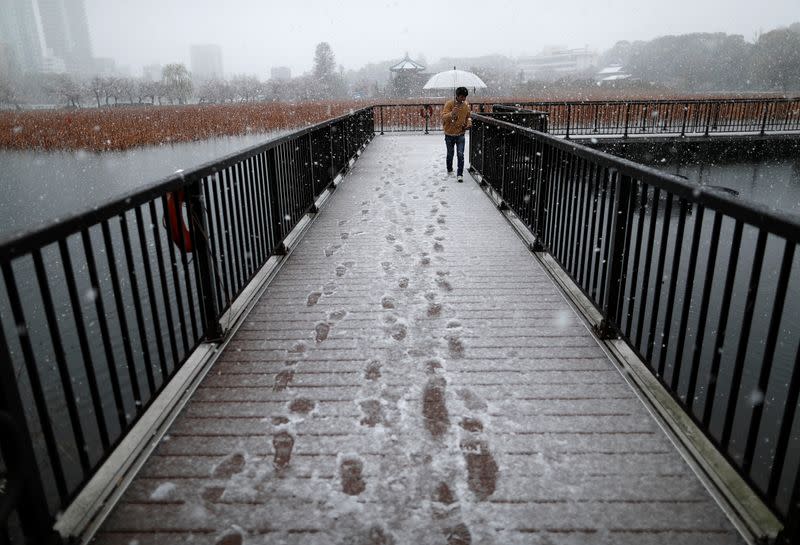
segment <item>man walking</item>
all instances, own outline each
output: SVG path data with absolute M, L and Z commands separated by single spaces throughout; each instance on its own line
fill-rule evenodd
M 465 131 L 471 127 L 470 107 L 466 99 L 469 91 L 464 87 L 457 87 L 455 100 L 448 100 L 443 108 L 442 117 L 447 152 L 446 165 L 448 174 L 453 173 L 453 164 L 454 146 L 457 153 L 457 182 L 463 182 L 465 135 Z

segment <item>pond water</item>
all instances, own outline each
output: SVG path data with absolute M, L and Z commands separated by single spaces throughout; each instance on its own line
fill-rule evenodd
M 751 200 L 776 209 L 800 214 L 800 157 L 761 161 L 748 161 L 717 163 L 657 163 L 653 166 L 661 170 L 684 177 L 689 180 L 705 185 L 729 188 L 737 192 L 740 199 Z
M 108 153 L 0 151 L 0 191 L 0 236 L 38 227 L 67 214 L 72 215 L 101 205 L 114 198 L 165 177 L 180 169 L 186 170 L 280 135 L 272 132 Z M 800 158 L 786 158 L 761 162 L 657 163 L 652 166 L 702 184 L 726 187 L 738 193 L 740 199 L 749 199 L 786 212 L 800 214 Z M 76 452 L 63 404 L 59 379 L 51 350 L 30 260 L 25 260 L 14 267 L 23 299 L 29 302 L 29 332 L 39 361 L 43 361 L 42 380 L 47 403 L 60 418 L 55 423 L 57 440 L 67 451 Z M 85 379 L 80 379 L 84 365 L 70 319 L 61 323 L 67 366 L 78 379 L 75 386 L 81 418 L 91 425 L 92 405 Z M 765 282 L 760 286 L 756 317 L 752 339 L 763 338 L 774 291 L 775 271 L 779 268 L 780 254 L 771 242 L 765 257 Z M 114 325 L 110 334 L 108 351 L 119 366 L 127 417 L 135 412 L 130 383 L 137 380 L 144 386 L 148 380 L 143 367 L 137 364 L 129 382 L 125 381 L 125 340 Z M 750 395 L 761 364 L 763 343 L 754 341 L 748 349 L 747 365 L 743 377 L 743 396 Z M 788 383 L 792 368 L 795 347 L 780 345 L 774 357 L 773 383 Z M 91 301 L 85 302 L 90 352 L 102 355 L 104 348 L 99 325 L 103 319 L 91 309 Z M 673 347 L 679 334 L 687 336 L 684 360 L 691 357 L 692 340 L 697 335 L 697 307 L 691 306 L 687 331 L 680 332 L 674 326 L 666 346 Z M 98 372 L 103 411 L 112 421 L 115 410 L 108 368 Z M 79 292 L 111 302 L 115 299 L 107 281 L 108 270 L 100 270 L 104 288 L 95 296 L 83 274 L 78 274 Z M 768 449 L 758 449 L 752 476 L 759 485 L 764 485 L 771 455 Z M 789 338 L 796 338 L 797 328 L 790 319 L 800 311 L 795 297 L 789 299 L 781 327 Z M 743 302 L 735 298 L 729 306 L 734 317 L 727 329 L 733 338 L 742 327 Z M 724 272 L 727 267 L 730 225 L 723 225 L 719 262 L 714 265 Z M 735 458 L 740 454 L 745 426 L 737 416 L 731 453 Z M 707 215 L 702 225 L 701 255 L 706 255 L 713 242 L 709 239 L 711 216 Z M 66 306 L 68 300 L 62 279 L 50 278 L 56 301 Z M 725 399 L 730 375 L 730 362 L 725 361 L 719 379 L 722 385 L 716 397 Z M 89 436 L 86 441 L 93 463 L 103 456 L 97 436 Z M 712 291 L 709 314 L 714 321 L 721 311 L 719 290 Z M 702 346 L 703 375 L 714 349 L 709 335 Z M 742 255 L 753 254 L 754 234 L 747 231 L 742 242 Z M 67 465 L 67 478 L 74 485 L 81 480 L 80 468 L 74 463 Z M 665 256 L 667 264 L 673 261 L 675 224 L 673 220 Z M 787 474 L 797 471 L 797 446 L 792 444 Z M 11 346 L 12 360 L 18 370 L 23 364 L 19 348 Z M 696 394 L 698 407 L 705 405 L 706 391 L 701 381 Z M 712 435 L 719 433 L 721 412 L 715 411 L 711 424 Z M 156 310 L 164 334 L 163 307 L 175 305 L 171 299 Z M 746 281 L 749 270 L 744 264 L 737 274 L 737 284 Z M 47 263 L 59 262 L 54 248 L 43 255 Z M 6 299 L 0 296 L 0 314 L 11 316 Z M 165 280 L 170 288 L 183 282 L 183 274 Z M 698 263 L 697 278 L 702 278 L 708 265 L 702 260 Z M 133 306 L 127 294 L 121 304 L 129 315 Z M 115 438 L 122 430 L 110 421 L 109 433 Z M 686 274 L 686 251 L 680 261 L 680 274 Z M 3 324 L 7 338 L 14 337 L 10 322 Z M 661 245 L 658 237 L 651 241 L 656 256 Z M 674 300 L 675 308 L 682 307 L 683 291 Z M 650 275 L 651 287 L 659 281 L 654 268 Z M 122 265 L 125 256 L 119 255 L 108 260 Z M 150 325 L 146 336 L 154 338 L 157 331 Z M 684 395 L 686 381 L 682 379 L 678 395 Z M 68 317 L 69 309 L 65 306 L 56 313 Z M 767 436 L 773 436 L 777 428 L 768 425 Z M 138 343 L 137 331 L 131 331 L 133 345 Z M 151 343 L 147 343 L 154 361 L 157 355 Z M 768 414 L 770 422 L 779 422 L 772 411 Z M 796 257 L 795 270 L 800 270 L 800 257 Z M 660 343 L 656 343 L 655 356 L 660 356 Z M 69 242 L 79 254 L 76 239 Z M 167 355 L 175 355 L 175 349 L 166 348 Z M 119 234 L 112 232 L 117 249 Z M 663 308 L 656 319 L 665 320 Z M 799 282 L 793 277 L 792 290 Z M 657 214 L 664 215 L 662 203 Z M 173 334 L 181 334 L 176 324 Z M 690 293 L 694 301 L 700 294 Z M 645 323 L 652 321 L 648 312 Z M 194 282 L 187 276 L 185 283 Z M 785 394 L 779 389 L 778 398 Z
M 223 137 L 193 142 L 177 143 L 120 151 L 105 152 L 69 151 L 30 151 L 0 150 L 0 236 L 35 228 L 68 215 L 74 215 L 101 205 L 134 189 L 166 177 L 181 169 L 185 171 L 202 164 L 279 136 L 289 131 Z

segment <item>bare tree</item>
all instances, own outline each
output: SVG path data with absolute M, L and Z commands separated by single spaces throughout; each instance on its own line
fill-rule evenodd
M 223 103 L 227 101 L 233 101 L 234 95 L 231 84 L 223 79 L 211 79 L 203 83 L 199 88 L 197 92 L 197 97 L 200 103 Z
M 256 99 L 258 95 L 262 92 L 262 85 L 256 77 L 252 75 L 241 75 L 234 77 L 231 83 L 235 96 L 242 102 L 248 102 Z
M 93 95 L 97 103 L 97 107 L 100 108 L 101 106 L 101 98 L 104 92 L 105 84 L 102 77 L 96 76 L 89 81 L 87 85 L 89 90 Z
M 160 82 L 155 82 L 147 80 L 141 80 L 137 87 L 137 93 L 139 104 L 143 103 L 144 99 L 150 98 L 150 104 L 155 104 L 157 98 L 160 98 L 161 92 L 161 86 Z
M 119 95 L 128 99 L 128 103 L 133 104 L 136 85 L 133 79 L 126 77 L 122 77 L 117 80 L 116 84 L 116 88 Z
M 49 92 L 60 101 L 73 108 L 81 108 L 81 100 L 84 93 L 84 89 L 79 82 L 76 82 L 69 74 L 57 74 L 52 81 L 47 84 Z
M 22 109 L 17 98 L 17 93 L 12 83 L 4 78 L 0 76 L 0 108 L 4 105 L 14 106 L 17 109 Z

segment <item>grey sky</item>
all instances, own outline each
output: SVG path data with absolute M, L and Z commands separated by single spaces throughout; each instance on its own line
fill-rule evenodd
M 189 44 L 213 42 L 222 46 L 225 74 L 250 73 L 266 78 L 272 66 L 288 65 L 295 76 L 311 69 L 315 45 L 323 40 L 330 43 L 338 63 L 347 69 L 360 68 L 363 64 L 399 57 L 408 51 L 412 57 L 422 52 L 430 63 L 447 56 L 475 56 L 496 53 L 512 56 L 533 55 L 549 44 L 605 50 L 619 40 L 648 40 L 662 35 L 705 31 L 741 34 L 751 42 L 758 32 L 800 21 L 799 0 L 577 0 L 558 1 L 514 0 L 439 2 L 428 0 L 281 0 L 277 2 L 250 0 L 227 0 L 219 3 L 206 0 L 86 0 L 94 56 L 114 58 L 138 76 L 144 64 L 182 62 L 189 64 Z

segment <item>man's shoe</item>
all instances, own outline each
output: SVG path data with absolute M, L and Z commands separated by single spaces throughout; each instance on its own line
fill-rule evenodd
M 462 183 L 463 183 L 463 176 L 459 175 L 457 178 L 457 182 Z
M 453 169 L 448 169 L 447 172 L 448 175 L 454 174 L 452 173 L 454 172 Z

